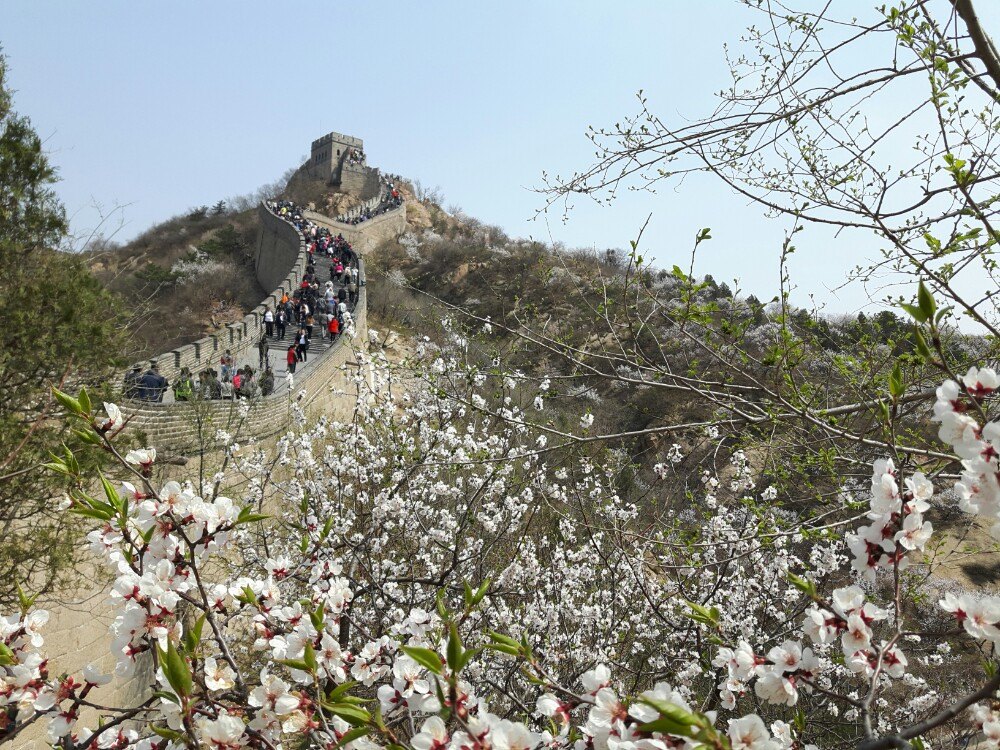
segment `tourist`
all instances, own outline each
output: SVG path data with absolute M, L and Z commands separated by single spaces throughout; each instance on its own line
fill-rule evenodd
M 141 366 L 135 363 L 130 370 L 125 374 L 123 388 L 124 397 L 128 399 L 134 399 L 139 397 L 139 385 L 141 377 Z
M 168 386 L 168 382 L 159 372 L 158 365 L 154 362 L 147 372 L 143 374 L 139 382 L 139 398 L 146 401 L 155 402 L 162 402 L 164 393 Z
M 269 337 L 273 336 L 274 332 L 274 327 L 275 317 L 270 307 L 266 307 L 263 318 L 265 327 L 265 335 Z
M 173 387 L 175 401 L 188 401 L 194 396 L 193 380 L 189 368 L 183 367 L 178 378 Z
M 297 337 L 296 346 L 296 353 L 298 361 L 305 362 L 307 361 L 307 353 L 309 342 L 308 336 L 305 327 L 301 328 Z
M 274 392 L 274 374 L 272 369 L 268 366 L 262 375 L 260 381 L 260 388 L 262 396 L 267 396 Z
M 297 359 L 296 344 L 290 344 L 286 354 L 287 371 L 294 374 L 296 370 Z
M 254 373 L 251 367 L 248 365 L 239 372 L 239 383 L 237 384 L 234 378 L 234 392 L 236 397 L 247 398 L 252 398 L 256 396 L 258 391 L 257 385 L 254 379 Z
M 276 321 L 277 335 L 277 339 L 284 339 L 287 325 L 288 317 L 284 308 L 278 310 Z
M 230 349 L 226 349 L 224 354 L 220 360 L 223 382 L 229 382 L 232 378 L 235 361 Z
M 258 343 L 259 363 L 259 368 L 264 369 L 269 364 L 269 345 L 268 336 L 265 332 L 261 337 Z
M 339 334 L 340 330 L 340 323 L 336 315 L 330 314 L 327 326 L 328 336 L 331 341 L 335 340 Z
M 213 369 L 209 370 L 210 388 L 210 398 L 216 400 L 221 399 L 223 395 L 223 386 L 220 380 L 218 372 Z

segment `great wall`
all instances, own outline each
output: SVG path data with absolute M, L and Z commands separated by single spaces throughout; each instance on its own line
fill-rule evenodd
M 254 399 L 248 415 L 243 420 L 233 400 L 160 403 L 130 400 L 122 404 L 123 412 L 131 418 L 132 427 L 146 436 L 147 443 L 182 454 L 213 440 L 217 429 L 230 430 L 239 419 L 242 433 L 260 439 L 286 430 L 292 415 L 292 399 L 306 412 L 322 412 L 339 419 L 348 416 L 354 407 L 351 401 L 339 395 L 349 388 L 350 377 L 345 368 L 352 366 L 352 346 L 367 342 L 367 291 L 364 285 L 364 255 L 382 242 L 404 233 L 407 224 L 405 203 L 359 222 L 358 215 L 377 206 L 385 185 L 380 171 L 365 164 L 363 140 L 332 132 L 312 142 L 310 159 L 301 167 L 291 181 L 329 186 L 360 201 L 356 209 L 334 219 L 309 209 L 302 216 L 335 235 L 342 234 L 357 254 L 362 283 L 353 315 L 356 334 L 351 342 L 344 335 L 322 352 L 304 373 L 295 377 L 293 389 L 279 387 L 269 396 Z M 185 366 L 194 372 L 207 367 L 217 367 L 227 348 L 238 361 L 256 361 L 256 348 L 264 329 L 264 312 L 275 309 L 283 295 L 299 288 L 308 263 L 306 237 L 262 203 L 258 209 L 259 226 L 254 259 L 254 272 L 261 288 L 273 290 L 239 322 L 227 324 L 221 331 L 152 358 L 162 376 L 173 382 Z
M 306 413 L 349 419 L 354 407 L 350 372 L 355 346 L 365 346 L 368 338 L 366 289 L 361 285 L 353 316 L 357 333 L 352 341 L 343 336 L 321 353 L 307 371 L 295 378 L 293 389 L 277 389 L 273 395 L 252 400 L 245 419 L 234 400 L 160 403 L 126 400 L 119 402 L 133 429 L 146 435 L 144 443 L 182 456 L 200 447 L 213 448 L 217 430 L 229 430 L 239 422 L 241 437 L 263 438 L 283 432 L 291 425 L 293 402 Z M 228 325 L 221 331 L 150 359 L 171 382 L 183 368 L 218 367 L 223 352 L 228 348 L 238 360 L 256 359 L 256 344 L 264 330 L 263 315 L 268 305 L 273 310 L 283 294 L 299 288 L 307 263 L 306 237 L 263 204 L 258 207 L 259 222 L 254 271 L 262 288 L 274 290 L 239 322 Z M 48 627 L 49 658 L 61 671 L 78 671 L 87 663 L 111 673 L 115 662 L 108 646 L 111 617 L 105 583 L 95 571 L 92 587 L 81 586 L 74 601 L 53 601 L 45 603 L 51 617 Z M 354 196 L 362 207 L 377 197 L 382 185 L 379 171 L 348 158 L 350 152 L 362 152 L 362 140 L 332 132 L 312 143 L 312 156 L 293 179 L 310 181 Z M 347 239 L 358 256 L 363 279 L 364 253 L 406 230 L 406 203 L 355 225 L 309 210 L 303 217 Z M 97 692 L 103 701 L 135 700 L 133 680 L 118 678 Z M 11 750 L 26 750 L 45 745 L 42 723 L 18 737 Z

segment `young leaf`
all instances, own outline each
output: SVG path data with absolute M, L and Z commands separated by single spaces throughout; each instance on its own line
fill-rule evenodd
M 371 721 L 371 714 L 363 708 L 345 703 L 325 704 L 324 702 L 323 707 L 329 712 L 343 719 L 353 726 L 359 726 L 367 724 Z
M 434 651 L 430 649 L 420 647 L 402 646 L 401 650 L 415 661 L 426 668 L 434 674 L 440 675 L 443 670 L 443 664 L 438 654 Z
M 333 747 L 337 750 L 359 739 L 368 735 L 370 730 L 365 727 L 356 727 L 349 730 L 343 735 L 338 743 Z
M 78 400 L 67 394 L 53 387 L 53 393 L 58 402 L 69 411 L 74 414 L 81 414 L 82 410 L 81 406 Z
M 491 579 L 487 578 L 475 593 L 473 597 L 473 604 L 479 604 L 483 599 L 488 591 L 489 587 L 491 583 Z
M 161 666 L 169 684 L 179 696 L 185 697 L 191 694 L 193 683 L 189 668 L 185 659 L 176 649 L 173 642 L 168 641 L 168 647 L 165 652 L 157 646 L 157 650 L 159 654 Z
M 463 650 L 461 639 L 458 630 L 457 626 L 454 621 L 450 623 L 449 636 L 447 647 L 447 662 L 449 667 L 453 672 L 458 671 L 461 661 Z
M 924 312 L 919 306 L 905 303 L 901 303 L 900 307 L 912 317 L 917 323 L 924 323 L 928 320 L 928 316 Z
M 314 647 L 310 641 L 306 641 L 304 649 L 304 658 L 303 660 L 307 666 L 310 673 L 315 673 L 317 669 L 317 662 Z
M 888 378 L 890 394 L 894 401 L 901 397 L 905 391 L 903 376 L 898 360 Z
M 919 307 L 925 316 L 925 320 L 933 317 L 936 309 L 936 304 L 930 292 L 921 280 L 918 286 L 918 293 L 917 297 Z
M 92 411 L 92 405 L 89 396 L 85 387 L 82 387 L 78 396 L 78 400 L 83 414 L 89 416 Z

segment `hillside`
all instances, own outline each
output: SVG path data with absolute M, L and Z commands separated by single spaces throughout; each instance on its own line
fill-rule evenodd
M 282 195 L 334 217 L 357 205 L 359 198 L 309 179 L 302 170 L 290 169 L 282 179 L 246 195 L 207 206 L 201 206 L 157 224 L 122 246 L 102 239 L 92 244 L 82 255 L 96 278 L 122 300 L 128 313 L 130 341 L 129 359 L 139 360 L 182 346 L 239 320 L 270 292 L 259 287 L 252 269 L 259 225 L 256 208 L 262 198 Z

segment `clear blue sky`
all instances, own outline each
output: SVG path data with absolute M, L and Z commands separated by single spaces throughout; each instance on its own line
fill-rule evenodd
M 125 205 L 120 241 L 184 209 L 250 191 L 299 163 L 313 139 L 333 129 L 364 138 L 370 163 L 443 189 L 447 202 L 514 235 L 559 240 L 569 246 L 626 247 L 650 212 L 653 216 L 644 244 L 661 265 L 684 264 L 697 229 L 710 225 L 714 236 L 698 267 L 722 281 L 740 277 L 742 287 L 766 299 L 776 293 L 778 248 L 785 225 L 768 220 L 714 182 L 700 179 L 657 195 L 631 194 L 609 209 L 581 203 L 567 223 L 530 221 L 542 201 L 530 188 L 540 186 L 542 171 L 566 173 L 587 166 L 594 153 L 584 134 L 587 125 L 609 125 L 635 110 L 634 92 L 644 88 L 659 114 L 694 118 L 711 112 L 713 92 L 728 84 L 722 44 L 736 42 L 750 15 L 733 0 L 630 2 L 297 2 L 175 0 L 165 3 L 4 0 L 0 9 L 0 43 L 8 57 L 16 109 L 30 116 L 61 172 L 59 191 L 80 233 L 97 221 L 90 204 Z M 859 289 L 833 297 L 828 291 L 863 254 L 848 244 L 810 252 L 802 237 L 793 266 L 802 305 L 810 292 L 834 311 L 856 311 L 865 301 Z

